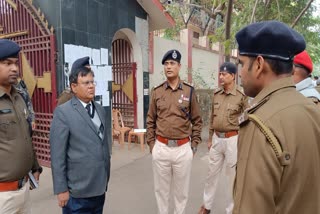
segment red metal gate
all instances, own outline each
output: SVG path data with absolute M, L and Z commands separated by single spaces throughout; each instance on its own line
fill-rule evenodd
M 112 44 L 112 68 L 114 85 L 113 89 L 112 108 L 118 109 L 122 114 L 125 126 L 135 128 L 133 127 L 137 127 L 137 110 L 136 105 L 137 101 L 136 88 L 136 63 L 132 62 L 133 57 L 131 51 L 131 45 L 127 41 L 122 39 L 117 39 Z
M 49 134 L 50 123 L 52 119 L 52 114 L 56 104 L 56 69 L 55 60 L 56 56 L 55 37 L 53 33 L 53 29 L 50 30 L 43 14 L 33 6 L 31 0 L 0 0 L 0 38 L 7 38 L 16 41 L 22 48 L 20 56 L 20 72 L 28 87 L 36 115 L 36 121 L 37 127 L 33 135 L 33 141 L 39 162 L 43 165 L 50 166 L 50 157 Z

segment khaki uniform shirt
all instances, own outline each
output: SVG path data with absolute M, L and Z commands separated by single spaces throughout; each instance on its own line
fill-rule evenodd
M 243 113 L 244 109 L 248 107 L 248 99 L 242 91 L 240 87 L 235 84 L 233 90 L 227 93 L 225 92 L 223 88 L 220 88 L 215 91 L 212 100 L 212 108 L 210 120 L 209 137 L 210 142 L 214 131 L 223 132 L 234 131 L 239 129 L 238 117 Z
M 274 151 L 264 135 L 254 123 L 245 119 L 240 124 L 240 130 L 238 144 L 238 158 L 234 191 L 234 207 L 233 214 L 320 214 L 320 146 L 319 142 L 320 130 L 320 112 L 317 107 L 312 102 L 296 91 L 291 77 L 278 79 L 260 92 L 253 101 L 253 106 L 246 111 L 259 117 L 271 130 L 281 145 L 284 154 L 278 159 Z M 243 118 L 247 118 L 245 113 Z
M 159 86 L 154 88 L 152 94 L 147 119 L 147 142 L 152 149 L 157 135 L 170 139 L 181 139 L 191 137 L 192 146 L 195 146 L 201 142 L 201 135 L 202 121 L 198 104 L 193 87 L 183 82 L 181 80 L 176 89 L 172 89 L 167 82 L 165 82 Z
M 57 106 L 58 104 L 58 106 L 70 100 L 73 96 L 73 94 L 70 89 L 66 89 L 59 95 L 58 100 Z
M 30 136 L 27 118 L 28 118 L 28 112 L 27 107 L 22 97 L 13 86 L 12 88 L 10 96 L 0 89 L 0 182 L 11 181 L 16 181 L 26 176 L 31 169 L 38 169 L 39 165 L 33 150 L 32 143 Z

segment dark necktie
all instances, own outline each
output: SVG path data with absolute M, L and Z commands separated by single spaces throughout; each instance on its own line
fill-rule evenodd
M 93 118 L 94 116 L 94 114 L 91 110 L 91 104 L 87 104 L 86 107 L 85 107 L 90 117 Z

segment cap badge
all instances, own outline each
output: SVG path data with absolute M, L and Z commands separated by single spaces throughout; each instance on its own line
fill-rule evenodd
M 224 71 L 228 70 L 226 69 L 228 68 L 224 67 Z
M 177 58 L 177 54 L 175 50 L 172 54 L 172 58 L 175 59 Z

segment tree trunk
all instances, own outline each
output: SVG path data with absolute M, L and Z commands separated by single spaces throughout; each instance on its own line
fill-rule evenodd
M 226 29 L 225 34 L 226 38 L 225 38 L 227 42 L 230 38 L 231 24 L 231 18 L 233 6 L 233 0 L 228 0 L 228 5 L 226 19 Z M 225 61 L 228 62 L 230 61 L 230 55 L 231 51 L 229 50 L 225 50 L 226 55 L 225 56 Z M 225 45 L 225 48 L 229 48 L 231 47 L 226 47 Z

